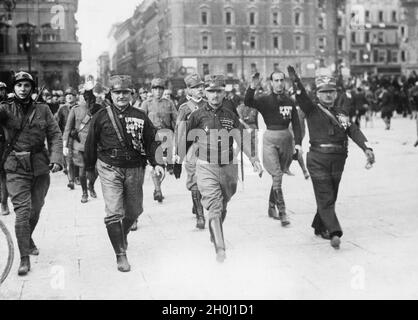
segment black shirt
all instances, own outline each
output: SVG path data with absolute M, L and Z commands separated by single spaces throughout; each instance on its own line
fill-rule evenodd
M 259 111 L 262 115 L 268 130 L 283 130 L 288 129 L 291 121 L 294 134 L 295 144 L 300 146 L 302 141 L 301 128 L 297 109 L 294 102 L 286 94 L 278 95 L 273 93 L 269 95 L 264 95 L 256 99 L 254 98 L 255 90 L 249 88 L 246 93 L 244 104 Z
M 120 142 L 110 119 L 106 108 L 101 109 L 93 116 L 85 146 L 85 162 L 86 170 L 93 170 L 96 164 L 97 158 L 109 165 L 125 168 L 145 167 L 147 159 L 152 166 L 158 165 L 155 159 L 155 152 L 159 144 L 155 141 L 156 129 L 143 111 L 130 106 L 121 112 L 116 107 L 111 106 L 117 122 L 119 120 L 123 130 L 122 134 L 126 143 L 124 148 Z M 138 143 L 142 144 L 145 150 L 145 155 L 136 147 Z M 124 152 L 132 156 L 128 158 L 123 155 Z

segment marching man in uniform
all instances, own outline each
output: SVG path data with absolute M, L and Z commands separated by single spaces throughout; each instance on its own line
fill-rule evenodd
M 221 75 L 205 76 L 206 96 L 207 102 L 203 107 L 191 114 L 187 124 L 187 141 L 194 141 L 198 137 L 198 158 L 196 166 L 197 184 L 202 196 L 202 203 L 209 212 L 209 228 L 211 235 L 211 239 L 215 247 L 218 262 L 222 262 L 226 259 L 224 238 L 222 226 L 227 214 L 227 205 L 237 190 L 238 174 L 238 167 L 233 145 L 233 140 L 237 141 L 237 145 L 241 145 L 241 139 L 244 128 L 239 119 L 233 111 L 225 106 L 225 78 Z M 255 170 L 261 174 L 263 170 L 257 156 L 251 158 L 251 143 L 243 142 L 244 152 L 249 158 Z
M 35 82 L 30 74 L 21 71 L 15 75 L 13 84 L 14 98 L 9 102 L 1 102 L 0 107 L 0 124 L 4 126 L 7 133 L 7 145 L 2 158 L 1 167 L 6 173 L 7 187 L 16 214 L 15 231 L 21 258 L 18 274 L 22 276 L 27 274 L 31 268 L 29 255 L 38 255 L 39 251 L 32 238 L 33 233 L 39 220 L 40 215 L 50 184 L 50 171 L 54 173 L 59 171 L 63 168 L 62 135 L 48 105 L 35 103 L 30 96 L 35 90 Z M 45 139 L 48 144 L 48 152 L 45 146 Z
M 177 111 L 173 102 L 167 99 L 163 98 L 163 95 L 165 87 L 165 80 L 158 78 L 154 78 L 151 83 L 152 92 L 153 98 L 142 102 L 141 108 L 149 118 L 157 130 L 167 129 L 174 133 L 176 125 Z M 163 176 L 158 174 L 154 171 L 151 172 L 155 188 L 154 193 L 154 200 L 161 203 L 164 198 L 162 193 L 161 186 L 163 180 Z
M 310 151 L 307 155 L 307 165 L 311 176 L 317 204 L 317 212 L 312 225 L 316 234 L 331 240 L 331 246 L 336 249 L 340 249 L 340 244 L 343 233 L 335 211 L 335 206 L 338 194 L 338 190 L 348 153 L 348 136 L 365 152 L 369 167 L 375 162 L 375 157 L 372 149 L 367 146 L 367 139 L 356 125 L 350 123 L 348 115 L 341 109 L 334 105 L 337 98 L 336 81 L 333 77 L 321 76 L 316 79 L 317 95 L 319 103 L 312 103 L 293 67 L 288 67 L 289 76 L 293 83 L 297 101 L 306 116 L 310 137 Z
M 204 95 L 204 83 L 198 74 L 191 74 L 184 79 L 187 86 L 189 94 L 189 101 L 180 106 L 177 120 L 176 133 L 175 138 L 181 139 L 177 143 L 177 148 L 180 144 L 185 142 L 186 121 L 190 118 L 191 114 L 199 109 L 205 104 Z M 186 156 L 185 167 L 187 174 L 187 189 L 191 191 L 193 206 L 193 212 L 196 216 L 197 220 L 196 228 L 200 229 L 205 229 L 205 220 L 203 207 L 201 203 L 201 194 L 197 186 L 196 167 L 197 156 L 196 155 L 197 149 L 195 144 L 192 144 L 189 148 Z
M 126 254 L 127 246 L 127 236 L 132 226 L 143 211 L 143 190 L 144 174 L 147 161 L 153 166 L 157 174 L 164 175 L 164 169 L 158 165 L 155 159 L 155 154 L 158 144 L 155 140 L 156 130 L 150 120 L 143 111 L 132 107 L 130 103 L 133 84 L 130 76 L 121 75 L 110 77 L 112 105 L 102 108 L 93 116 L 86 141 L 84 154 L 85 166 L 88 177 L 94 176 L 96 163 L 101 182 L 106 214 L 105 221 L 109 237 L 117 258 L 117 269 L 122 272 L 129 272 L 131 267 L 128 262 Z

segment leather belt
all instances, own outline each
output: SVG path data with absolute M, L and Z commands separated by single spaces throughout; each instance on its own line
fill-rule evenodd
M 111 150 L 107 150 L 107 152 L 110 157 L 110 158 L 119 159 L 131 160 L 140 159 L 140 155 L 136 151 L 132 151 L 116 149 L 109 149 Z
M 336 153 L 343 154 L 347 153 L 348 142 L 346 140 L 345 142 L 339 143 L 319 144 L 321 143 L 311 143 L 311 147 L 310 150 L 314 152 L 325 153 Z

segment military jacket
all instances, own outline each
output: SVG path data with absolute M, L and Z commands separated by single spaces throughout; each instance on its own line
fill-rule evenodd
M 205 106 L 192 113 L 187 123 L 187 136 L 188 140 L 196 137 L 199 150 L 198 156 L 201 160 L 216 164 L 224 164 L 233 163 L 236 155 L 235 151 L 233 147 L 234 140 L 238 142 L 238 146 L 241 146 L 241 139 L 244 128 L 240 122 L 238 116 L 230 109 L 223 105 L 216 110 L 206 103 Z M 251 143 L 243 143 L 243 151 L 253 163 L 258 157 L 251 157 Z M 221 131 L 231 134 L 225 141 L 218 135 Z M 233 129 L 238 129 L 233 131 Z
M 70 111 L 76 104 L 72 105 L 64 104 L 60 106 L 56 114 L 55 113 L 55 118 L 62 133 L 64 133 L 66 124 L 67 122 Z
M 145 101 L 142 103 L 141 108 L 146 114 L 157 129 L 170 129 L 174 131 L 176 124 L 177 115 L 177 111 L 173 102 L 169 100 L 162 98 L 158 100 L 153 98 Z
M 5 132 L 7 139 L 7 143 L 11 142 L 16 132 L 20 127 L 25 114 L 29 111 L 31 116 L 28 121 L 15 144 L 13 150 L 7 158 L 4 167 L 6 172 L 18 173 L 38 176 L 50 173 L 49 164 L 54 163 L 63 166 L 63 156 L 62 151 L 63 147 L 62 140 L 62 134 L 47 104 L 35 104 L 31 103 L 25 107 L 18 102 L 14 100 L 10 103 L 0 103 L 0 123 L 5 128 Z M 45 139 L 48 144 L 48 152 L 45 146 Z
M 312 101 L 308 96 L 304 88 L 302 88 L 299 94 L 296 95 L 297 102 L 304 113 L 305 113 L 308 126 L 311 146 L 315 146 L 323 144 L 331 144 L 340 145 L 345 147 L 345 152 L 347 152 L 346 148 L 348 144 L 348 136 L 362 149 L 365 150 L 368 148 L 366 144 L 367 140 L 356 124 L 350 123 L 347 111 L 341 107 L 336 106 L 329 109 L 330 112 L 338 123 L 334 121 L 322 111 L 318 104 L 312 102 Z

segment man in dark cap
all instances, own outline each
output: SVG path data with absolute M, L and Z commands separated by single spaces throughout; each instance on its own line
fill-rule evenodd
M 62 134 L 64 134 L 65 129 L 68 119 L 70 111 L 73 108 L 77 105 L 77 92 L 72 88 L 68 88 L 65 92 L 65 97 L 66 103 L 61 105 L 57 112 L 55 116 Z M 73 145 L 74 137 L 68 135 L 68 141 L 63 141 L 63 145 L 65 146 L 64 153 L 66 169 L 68 177 L 68 182 L 67 186 L 70 190 L 74 190 L 76 171 L 78 177 L 78 167 L 74 164 L 73 157 Z
M 155 139 L 156 130 L 152 123 L 143 111 L 132 107 L 130 103 L 133 84 L 130 76 L 118 75 L 110 78 L 112 104 L 100 110 L 93 116 L 86 141 L 84 152 L 84 161 L 88 177 L 93 175 L 96 165 L 101 182 L 106 214 L 105 221 L 109 237 L 117 258 L 117 269 L 122 272 L 129 272 L 131 267 L 128 262 L 126 254 L 127 246 L 127 236 L 133 224 L 143 212 L 143 190 L 144 174 L 147 160 L 157 174 L 164 175 L 164 169 L 156 163 L 155 154 L 158 144 Z
M 207 102 L 204 106 L 192 113 L 187 124 L 187 140 L 192 141 L 198 140 L 198 158 L 196 166 L 197 184 L 202 197 L 202 203 L 209 212 L 209 228 L 211 235 L 211 239 L 215 247 L 218 262 L 222 262 L 226 259 L 224 237 L 222 225 L 226 217 L 228 203 L 236 192 L 238 179 L 238 166 L 236 160 L 236 151 L 233 146 L 235 140 L 238 146 L 241 146 L 241 139 L 244 128 L 235 113 L 230 109 L 225 107 L 225 79 L 223 75 L 207 75 L 205 79 L 206 94 Z M 244 153 L 248 156 L 256 171 L 261 173 L 262 169 L 257 156 L 251 157 L 251 143 L 243 143 Z
M 0 103 L 0 124 L 6 128 L 8 146 L 2 156 L 2 168 L 6 173 L 7 186 L 16 215 L 15 229 L 21 260 L 18 275 L 26 275 L 31 269 L 29 255 L 38 255 L 39 251 L 33 241 L 32 236 L 38 221 L 50 184 L 50 170 L 54 173 L 60 171 L 63 165 L 62 144 L 62 136 L 59 128 L 47 104 L 36 104 L 30 96 L 35 89 L 35 83 L 31 75 L 25 72 L 20 72 L 15 75 L 13 83 L 14 97 L 11 101 Z M 45 139 L 48 144 L 48 152 L 45 146 Z
M 186 132 L 186 122 L 190 117 L 191 114 L 201 108 L 206 103 L 204 99 L 204 83 L 198 74 L 191 74 L 184 79 L 185 83 L 188 89 L 189 95 L 189 99 L 187 102 L 180 106 L 177 121 L 176 133 L 175 137 L 178 138 L 176 151 L 179 145 L 185 141 L 186 141 L 185 130 Z M 194 144 L 189 144 L 187 154 L 185 161 L 185 167 L 187 174 L 187 181 L 186 185 L 188 190 L 191 191 L 193 206 L 193 212 L 196 216 L 197 220 L 196 228 L 200 229 L 205 229 L 205 220 L 203 207 L 201 203 L 201 194 L 197 186 L 196 167 L 196 162 L 197 158 L 196 154 L 197 150 Z
M 307 156 L 307 164 L 312 180 L 317 206 L 317 212 L 312 225 L 316 234 L 331 240 L 331 246 L 336 249 L 340 249 L 340 244 L 343 233 L 336 214 L 335 209 L 339 186 L 347 157 L 348 149 L 348 136 L 364 151 L 369 167 L 375 162 L 373 150 L 367 145 L 367 139 L 356 125 L 350 122 L 347 112 L 334 104 L 337 98 L 335 78 L 328 76 L 319 76 L 316 81 L 318 103 L 314 103 L 308 96 L 302 84 L 293 67 L 289 66 L 288 71 L 296 93 L 296 99 L 301 108 L 306 115 L 310 136 L 311 149 Z
M 176 125 L 177 111 L 173 102 L 167 99 L 163 98 L 163 95 L 165 87 L 165 81 L 159 77 L 152 80 L 151 85 L 153 97 L 150 99 L 142 103 L 141 108 L 153 123 L 157 130 L 170 130 L 174 132 Z M 157 175 L 154 171 L 151 172 L 155 188 L 154 193 L 154 200 L 160 203 L 164 200 L 161 188 L 162 180 L 162 176 Z
M 9 215 L 10 211 L 8 205 L 8 194 L 6 184 L 6 177 L 4 171 L 0 170 L 0 203 L 1 201 L 0 215 Z M 6 146 L 6 138 L 3 127 L 0 127 L 0 155 L 4 153 L 3 152 Z M 7 100 L 7 86 L 4 82 L 0 82 L 0 103 Z

